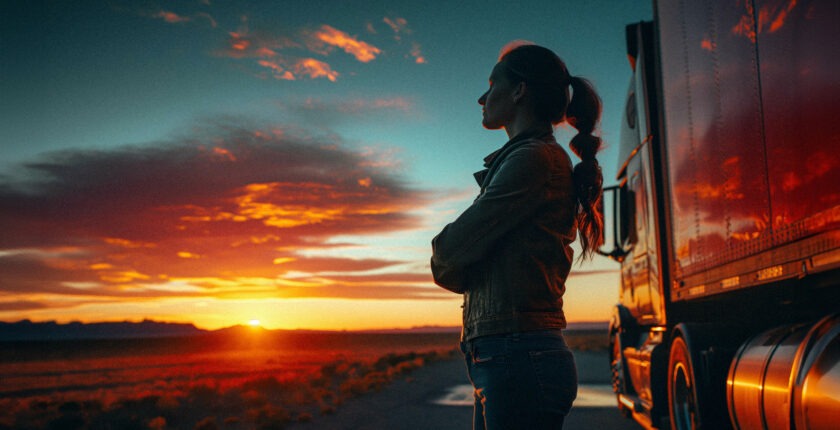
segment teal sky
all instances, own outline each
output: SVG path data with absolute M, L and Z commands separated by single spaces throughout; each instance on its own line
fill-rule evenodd
M 334 309 L 341 314 L 362 303 L 370 314 L 394 300 L 402 310 L 429 305 L 430 313 L 412 320 L 337 319 L 329 324 L 303 318 L 271 321 L 274 326 L 350 327 L 457 323 L 457 300 L 437 292 L 427 272 L 430 237 L 469 203 L 476 193 L 470 174 L 481 167 L 481 158 L 507 141 L 504 132 L 483 130 L 477 98 L 486 90 L 487 78 L 503 45 L 519 38 L 555 49 L 574 74 L 591 79 L 605 102 L 601 133 L 608 147 L 600 155 L 608 184 L 613 182 L 623 98 L 631 72 L 625 55 L 624 26 L 653 17 L 650 3 L 632 1 L 432 2 L 256 1 L 109 1 L 4 1 L 0 7 L 0 135 L 4 155 L 0 164 L 0 190 L 5 201 L 0 212 L 6 230 L 20 232 L 0 241 L 0 319 L 108 320 L 116 317 L 174 319 L 179 305 L 197 306 L 192 320 L 209 327 L 228 324 L 218 309 L 228 306 L 245 320 L 259 317 L 247 307 L 283 298 L 305 302 L 298 309 Z M 604 319 L 617 289 L 617 276 L 606 275 L 604 283 L 580 301 L 605 301 L 603 310 L 587 303 L 576 319 Z M 265 268 L 253 262 L 232 264 L 230 254 L 217 251 L 247 238 L 254 244 L 274 236 L 272 247 L 250 247 L 246 255 L 272 254 Z M 256 202 L 254 184 L 269 184 L 261 202 L 273 209 L 271 216 L 243 212 L 243 201 Z M 180 215 L 161 219 L 161 238 L 140 222 L 175 210 Z M 179 223 L 198 219 L 229 222 L 193 232 Z M 599 260 L 576 270 L 614 273 L 618 266 Z M 308 282 L 306 291 L 278 291 L 291 282 Z M 335 207 L 321 203 L 339 194 L 351 202 Z M 194 265 L 166 267 L 166 254 Z M 335 191 L 348 182 L 362 188 L 365 193 Z M 565 145 L 573 135 L 560 125 L 557 140 Z M 288 196 L 332 189 L 309 200 Z M 303 261 L 312 263 L 281 271 L 276 267 Z M 176 176 L 184 188 L 167 185 Z

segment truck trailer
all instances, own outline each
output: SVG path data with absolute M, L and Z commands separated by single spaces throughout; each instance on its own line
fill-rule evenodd
M 836 0 L 655 0 L 653 20 L 626 27 L 627 51 L 632 73 L 623 114 L 617 185 L 605 188 L 606 244 L 599 252 L 620 262 L 619 298 L 610 320 L 610 371 L 619 409 L 647 428 L 701 429 L 840 429 L 840 66 L 840 3 Z

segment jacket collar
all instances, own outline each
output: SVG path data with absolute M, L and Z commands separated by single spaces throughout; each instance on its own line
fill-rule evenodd
M 485 169 L 474 173 L 473 175 L 479 186 L 484 186 L 484 182 L 495 161 L 503 154 L 507 152 L 518 144 L 525 141 L 533 139 L 541 139 L 549 135 L 553 134 L 553 128 L 550 126 L 538 126 L 526 130 L 518 134 L 505 143 L 502 147 L 486 156 L 483 161 Z

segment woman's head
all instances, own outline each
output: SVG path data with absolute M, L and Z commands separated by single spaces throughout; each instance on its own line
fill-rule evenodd
M 507 80 L 513 84 L 524 83 L 528 91 L 532 111 L 538 120 L 554 124 L 558 124 L 564 120 L 569 100 L 570 75 L 563 61 L 549 49 L 535 45 L 522 45 L 510 47 L 510 45 L 504 49 L 497 66 Z
M 537 45 L 514 42 L 504 47 L 493 73 L 500 74 L 508 87 L 517 88 L 524 94 L 519 99 L 530 105 L 531 112 L 538 121 L 555 125 L 565 121 L 579 131 L 570 143 L 571 150 L 582 160 L 575 167 L 573 173 L 577 197 L 580 205 L 578 220 L 584 257 L 589 257 L 602 241 L 603 219 L 600 209 L 603 178 L 596 157 L 601 145 L 601 139 L 593 134 L 600 118 L 602 106 L 600 98 L 588 80 L 571 75 L 562 59 L 549 49 Z

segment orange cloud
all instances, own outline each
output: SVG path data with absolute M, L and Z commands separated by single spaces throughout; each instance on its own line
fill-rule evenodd
M 295 60 L 291 60 L 292 64 L 288 67 L 283 64 L 289 61 L 279 58 L 272 60 L 259 60 L 258 65 L 271 69 L 273 78 L 283 80 L 295 80 L 299 77 L 307 77 L 312 79 L 321 78 L 325 78 L 333 82 L 339 77 L 339 73 L 331 69 L 330 65 L 324 62 L 310 58 Z
M 408 28 L 406 19 L 399 17 L 392 18 L 386 17 L 382 21 L 387 24 L 395 33 L 395 37 L 398 41 L 400 38 L 400 33 L 411 33 L 411 30 Z
M 161 19 L 169 23 L 174 23 L 189 22 L 191 19 L 187 17 L 183 17 L 173 12 L 167 11 L 160 11 L 153 16 Z
M 337 47 L 354 56 L 358 61 L 366 63 L 375 59 L 377 55 L 383 52 L 378 48 L 368 43 L 358 40 L 346 33 L 335 28 L 325 24 L 320 27 L 320 29 L 312 34 L 315 39 L 328 45 Z
M 315 78 L 324 77 L 333 82 L 335 82 L 339 75 L 336 71 L 332 70 L 329 64 L 312 58 L 306 58 L 296 62 L 294 66 L 296 74 L 307 76 L 314 79 Z
M 271 70 L 272 71 L 272 75 L 275 79 L 286 80 L 296 80 L 295 75 L 291 71 L 286 69 L 280 65 L 278 61 L 266 60 L 259 60 L 258 64 Z
M 373 259 L 348 256 L 316 256 L 320 252 L 353 244 L 332 239 L 415 229 L 422 221 L 414 212 L 426 203 L 426 193 L 407 187 L 395 168 L 370 162 L 367 154 L 343 148 L 332 136 L 328 142 L 298 137 L 286 131 L 258 131 L 226 125 L 226 130 L 159 145 L 103 151 L 71 151 L 48 156 L 24 166 L 33 176 L 0 181 L 0 221 L 5 229 L 0 241 L 0 296 L 16 295 L 15 302 L 0 302 L 0 311 L 26 317 L 25 310 L 93 303 L 122 303 L 127 300 L 159 300 L 172 297 L 217 298 L 291 297 L 418 298 L 436 291 L 427 274 L 395 269 L 409 263 L 394 256 Z M 372 278 L 371 271 L 383 272 Z
M 249 34 L 247 30 L 240 30 L 228 33 L 228 45 L 226 49 L 216 54 L 218 55 L 235 59 L 250 58 L 268 58 L 277 57 L 282 49 L 296 48 L 300 46 L 290 39 L 282 37 L 267 37 L 260 35 Z
M 251 58 L 257 58 L 256 64 L 270 71 L 270 76 L 279 80 L 293 81 L 303 77 L 312 79 L 323 78 L 335 82 L 340 75 L 337 71 L 333 70 L 330 65 L 325 62 L 312 58 L 303 58 L 282 54 L 281 50 L 300 47 L 297 43 L 287 38 L 267 37 L 249 34 L 247 29 L 229 33 L 228 48 L 219 54 L 234 59 Z
M 383 22 L 390 27 L 394 34 L 394 40 L 401 42 L 403 38 L 403 35 L 410 35 L 414 32 L 409 27 L 407 20 L 401 17 L 383 17 Z M 416 64 L 424 64 L 427 62 L 425 56 L 423 55 L 421 45 L 415 41 L 410 41 L 411 49 L 408 55 L 413 58 Z
M 255 31 L 249 29 L 247 16 L 243 16 L 239 28 L 234 31 L 229 31 L 226 46 L 214 52 L 217 56 L 235 59 L 256 59 L 255 64 L 264 70 L 254 74 L 262 78 L 271 77 L 280 80 L 293 81 L 302 78 L 316 79 L 323 78 L 335 82 L 341 74 L 325 61 L 307 55 L 312 53 L 325 56 L 330 54 L 334 48 L 338 48 L 353 56 L 357 60 L 364 63 L 372 61 L 383 52 L 380 48 L 327 24 L 323 24 L 314 31 L 304 30 L 288 35 L 279 35 L 273 32 Z M 199 13 L 189 16 L 180 15 L 174 12 L 162 10 L 152 15 L 172 24 L 189 22 L 199 18 L 207 19 L 215 29 L 218 24 L 209 14 Z M 392 28 L 399 42 L 401 34 L 411 34 L 407 21 L 403 18 L 387 18 L 383 21 Z M 411 41 L 411 49 L 409 54 L 417 64 L 427 63 L 418 43 Z M 377 33 L 372 24 L 368 22 L 367 31 L 372 34 Z M 310 52 L 301 54 L 303 48 Z M 299 51 L 291 54 L 287 50 Z
M 341 49 L 363 63 L 372 61 L 383 52 L 380 48 L 327 24 L 322 25 L 314 31 L 304 30 L 288 35 L 279 35 L 272 31 L 251 31 L 248 24 L 248 15 L 243 15 L 238 29 L 228 32 L 227 44 L 223 49 L 214 51 L 214 55 L 235 59 L 256 59 L 256 65 L 266 70 L 254 74 L 261 78 L 272 77 L 279 80 L 293 81 L 302 78 L 318 79 L 323 77 L 334 83 L 341 74 L 325 61 L 306 55 L 312 53 L 327 56 L 335 48 Z M 188 16 L 165 10 L 161 10 L 152 14 L 145 14 L 172 24 L 191 22 L 199 18 L 207 20 L 214 29 L 218 24 L 213 17 L 206 13 L 201 12 Z M 402 34 L 411 34 L 407 21 L 399 17 L 392 18 L 386 17 L 383 21 L 394 31 L 396 41 L 400 40 Z M 425 64 L 426 60 L 418 43 L 411 41 L 411 49 L 409 54 L 417 64 Z M 299 51 L 304 48 L 310 52 L 290 54 L 284 51 L 291 49 Z M 369 34 L 376 34 L 376 30 L 370 22 L 366 27 Z
M 216 28 L 218 24 L 214 18 L 210 15 L 202 12 L 189 16 L 183 16 L 171 11 L 161 10 L 150 15 L 154 18 L 161 19 L 166 22 L 172 24 L 180 24 L 194 21 L 198 18 L 205 20 L 209 23 L 212 28 Z
M 229 161 L 236 161 L 236 157 L 228 150 L 224 148 L 219 147 L 215 147 L 212 151 L 220 156 L 225 158 Z
M 419 44 L 415 42 L 416 43 L 412 43 L 412 49 L 410 53 L 411 56 L 415 58 L 415 62 L 418 64 L 425 64 L 426 60 L 424 56 L 421 51 L 421 48 Z
M 230 44 L 231 49 L 238 52 L 242 52 L 247 51 L 251 44 L 251 42 L 241 35 L 235 32 L 228 33 L 231 35 Z

